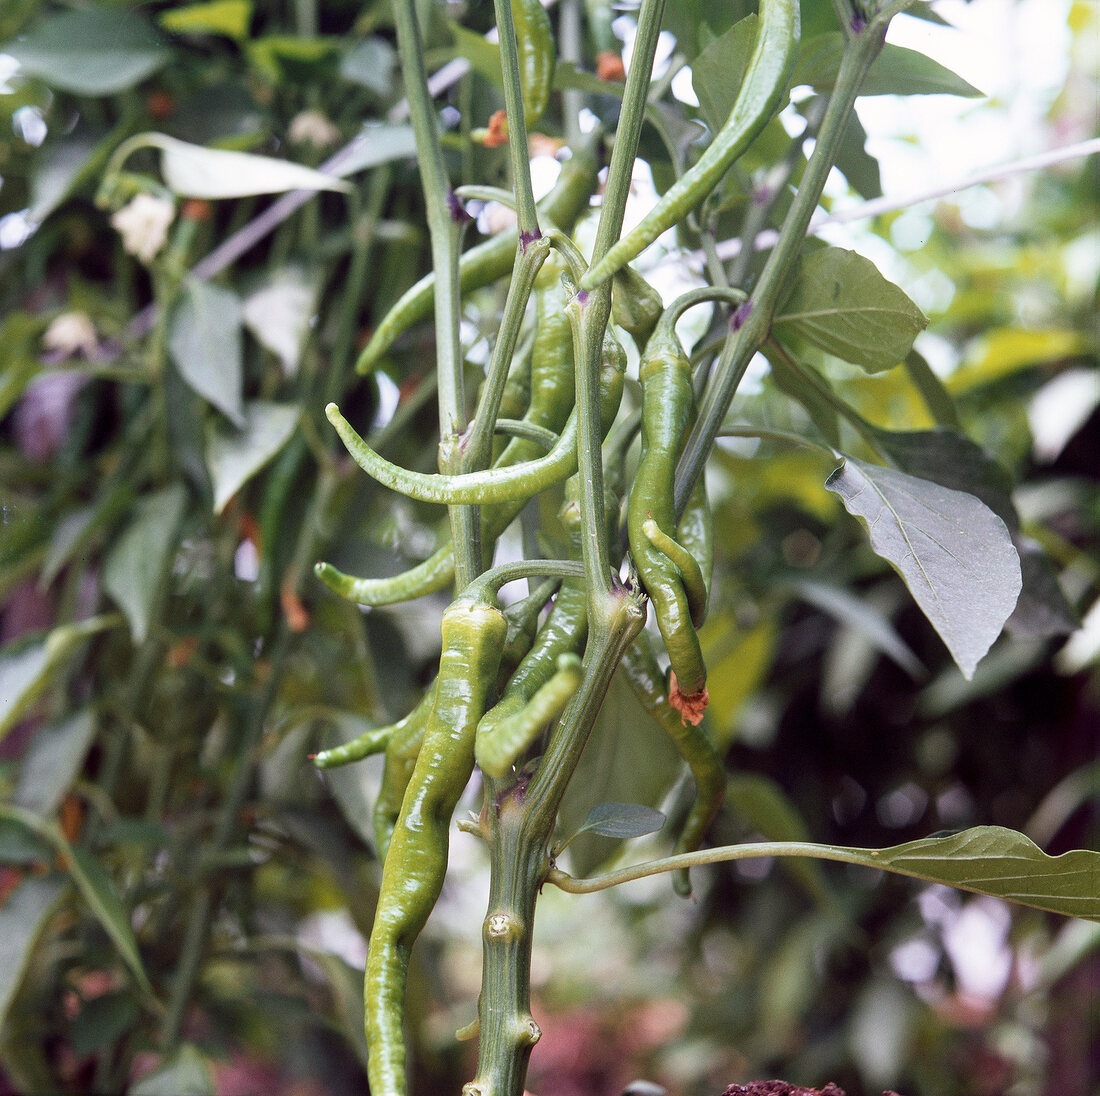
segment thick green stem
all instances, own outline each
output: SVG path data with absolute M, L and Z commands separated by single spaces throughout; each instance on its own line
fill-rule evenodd
M 398 43 L 425 198 L 435 282 L 435 311 L 438 399 L 441 438 L 460 434 L 466 427 L 464 382 L 459 339 L 460 309 L 458 263 L 461 222 L 446 171 L 427 82 L 422 40 L 413 0 L 394 0 L 393 7 Z M 457 587 L 464 587 L 481 569 L 480 531 L 476 507 L 456 505 L 449 508 Z M 457 447 L 440 446 L 440 471 L 448 474 L 461 471 L 462 453 Z

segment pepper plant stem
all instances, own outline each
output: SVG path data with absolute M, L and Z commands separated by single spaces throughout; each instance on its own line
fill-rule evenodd
M 683 450 L 678 468 L 675 495 L 676 514 L 681 515 L 712 448 L 715 439 L 750 360 L 769 335 L 776 306 L 795 262 L 841 143 L 855 101 L 866 74 L 883 47 L 889 16 L 882 13 L 847 40 L 834 91 L 830 98 L 814 148 L 797 193 L 752 297 L 735 316 L 736 329 L 729 335 L 700 408 L 699 416 Z
M 420 29 L 413 0 L 394 0 L 393 8 L 398 44 L 425 199 L 435 282 L 434 293 L 440 434 L 444 438 L 461 433 L 466 425 L 464 382 L 459 340 L 460 309 L 458 267 L 460 224 L 452 212 L 453 197 L 446 171 L 428 87 Z M 481 570 L 481 541 L 477 507 L 455 504 L 448 509 L 454 548 L 456 588 L 465 587 Z M 456 447 L 440 447 L 440 472 L 449 473 L 461 472 L 461 451 Z

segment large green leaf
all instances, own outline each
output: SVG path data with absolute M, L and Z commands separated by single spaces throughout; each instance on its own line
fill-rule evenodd
M 57 873 L 46 876 L 28 878 L 15 889 L 0 908 L 0 1029 L 2 1029 L 10 1007 L 21 983 L 39 937 L 55 910 L 66 885 L 64 878 Z
M 165 576 L 169 553 L 176 541 L 176 534 L 186 506 L 186 492 L 180 484 L 174 484 L 138 502 L 134 519 L 113 546 L 105 559 L 102 574 L 103 587 L 123 611 L 129 621 L 134 644 L 142 644 L 147 636 L 152 611 Z
M 750 15 L 738 21 L 727 31 L 707 44 L 692 64 L 692 83 L 703 117 L 714 135 L 728 119 L 737 96 L 751 54 L 759 20 L 756 15 Z
M 207 438 L 206 461 L 214 488 L 214 508 L 219 514 L 239 488 L 277 454 L 290 438 L 298 421 L 299 410 L 296 405 L 251 401 L 243 407 L 243 430 L 212 427 Z
M 798 265 L 791 290 L 774 320 L 778 335 L 790 330 L 813 344 L 872 373 L 890 369 L 904 360 L 917 334 L 927 325 L 927 318 L 900 288 L 886 280 L 871 261 L 853 251 L 829 246 L 804 256 Z
M 247 36 L 253 8 L 252 0 L 203 0 L 200 2 L 178 6 L 162 12 L 158 18 L 159 24 L 171 33 L 218 34 L 241 40 Z
M 242 305 L 236 292 L 192 278 L 185 283 L 183 294 L 169 321 L 168 348 L 179 374 L 197 394 L 211 403 L 239 426 L 244 426 L 242 403 Z
M 978 98 L 983 94 L 964 79 L 925 55 L 907 48 L 887 43 L 871 68 L 861 88 L 861 95 L 878 95 L 947 94 Z M 838 32 L 829 32 L 803 42 L 791 83 L 792 87 L 807 84 L 820 91 L 830 90 L 834 86 L 844 49 L 844 36 Z
M 980 826 L 944 837 L 930 837 L 879 850 L 834 847 L 840 859 L 1012 901 L 1052 912 L 1100 921 L 1100 851 L 1076 850 L 1050 857 L 1022 833 L 996 826 Z
M 340 60 L 339 73 L 343 79 L 367 88 L 380 96 L 387 96 L 393 87 L 396 52 L 392 44 L 380 36 L 370 36 L 358 43 Z
M 968 679 L 991 646 L 1015 607 L 1021 588 L 1020 561 L 1005 523 L 976 497 L 891 469 L 849 458 L 826 481 L 826 488 L 840 496 L 848 510 L 867 524 L 873 549 L 896 569 Z
M 137 10 L 99 5 L 85 9 L 67 12 L 45 19 L 24 36 L 3 46 L 3 51 L 15 57 L 25 74 L 39 78 L 55 89 L 93 96 L 113 94 L 131 88 L 169 62 L 174 52 Z

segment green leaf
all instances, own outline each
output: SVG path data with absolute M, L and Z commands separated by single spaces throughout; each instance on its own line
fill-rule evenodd
M 978 98 L 984 94 L 959 76 L 923 54 L 888 42 L 872 66 L 860 90 L 860 95 L 879 95 L 946 94 Z M 840 32 L 831 32 L 803 41 L 790 86 L 809 85 L 819 91 L 830 91 L 835 83 L 844 49 L 844 38 Z
M 251 0 L 206 0 L 206 2 L 189 4 L 163 11 L 157 19 L 163 28 L 174 33 L 218 34 L 239 40 L 247 37 L 251 20 L 253 6 Z
M 0 649 L 0 737 L 7 733 L 17 721 L 25 715 L 29 707 L 45 688 L 52 672 L 60 660 L 60 653 L 56 644 L 51 646 L 48 636 L 32 642 L 13 645 Z
M 273 84 L 281 84 L 291 79 L 291 73 L 295 68 L 308 70 L 327 60 L 337 50 L 337 41 L 332 38 L 295 36 L 291 35 L 269 35 L 246 42 L 245 51 L 251 65 Z M 318 78 L 318 74 L 310 73 L 314 78 Z
M 39 937 L 56 910 L 67 883 L 60 874 L 55 873 L 48 876 L 29 877 L 15 889 L 0 908 L 0 1029 L 4 1028 L 8 1012 L 20 986 Z
M 1008 900 L 1051 912 L 1100 921 L 1100 851 L 1074 850 L 1052 858 L 1021 833 L 1001 827 L 981 826 L 948 836 L 927 838 L 880 850 L 840 849 L 853 855 L 849 861 Z
M 242 314 L 245 325 L 263 346 L 279 357 L 284 372 L 290 377 L 296 373 L 302 347 L 315 314 L 320 287 L 320 279 L 297 266 L 284 266 L 276 269 L 266 276 L 263 284 L 248 295 L 244 302 Z
M 27 219 L 39 224 L 69 197 L 77 182 L 86 171 L 103 133 L 88 126 L 78 126 L 73 132 L 47 139 L 36 157 L 30 183 L 30 207 L 27 212 Z
M 66 12 L 43 20 L 26 35 L 3 45 L 2 50 L 16 58 L 26 75 L 39 78 L 55 89 L 93 96 L 114 94 L 134 86 L 168 63 L 173 58 L 173 51 L 149 23 L 135 10 L 98 5 L 82 10 Z
M 0 817 L 23 827 L 50 842 L 79 892 L 124 959 L 142 989 L 151 995 L 152 990 L 143 966 L 131 925 L 113 884 L 100 864 L 88 850 L 72 846 L 54 823 L 13 804 L 0 803 Z
M 591 832 L 603 836 L 621 839 L 637 838 L 660 830 L 665 821 L 665 814 L 653 808 L 633 803 L 602 803 L 592 808 L 583 824 L 577 833 Z
M 161 171 L 167 186 L 177 195 L 190 198 L 219 199 L 278 193 L 301 189 L 310 190 L 351 191 L 350 185 L 335 177 L 290 161 L 229 149 L 209 148 L 176 139 L 160 133 L 149 132 L 138 135 L 127 142 L 125 156 L 142 147 L 155 147 L 161 151 Z
M 211 1062 L 193 1045 L 185 1043 L 160 1064 L 129 1087 L 129 1096 L 217 1096 Z
M 31 380 L 40 370 L 37 352 L 37 343 L 45 325 L 42 319 L 27 312 L 11 311 L 0 324 L 0 344 L 3 348 L 3 353 L 0 357 L 0 419 L 4 416 L 19 398 Z
M 190 277 L 185 283 L 182 296 L 169 320 L 168 349 L 179 373 L 190 388 L 221 411 L 238 426 L 244 426 L 242 399 L 243 374 L 241 325 L 243 308 L 235 292 Z
M 1005 523 L 976 497 L 900 472 L 849 458 L 828 478 L 825 487 L 841 497 L 847 509 L 868 526 L 872 548 L 895 568 L 968 679 L 997 636 L 1015 606 L 1021 587 L 1020 562 Z
M 699 101 L 702 115 L 714 136 L 728 119 L 740 88 L 753 46 L 759 20 L 756 15 L 750 15 L 740 20 L 720 36 L 710 42 L 692 63 L 692 86 Z
M 774 321 L 777 332 L 791 331 L 824 350 L 873 373 L 893 368 L 906 357 L 917 334 L 927 325 L 927 318 L 903 291 L 883 277 L 871 261 L 853 251 L 829 246 L 804 256 L 797 266 L 791 290 Z
M 380 165 L 400 159 L 410 159 L 416 156 L 415 137 L 412 126 L 391 124 L 367 123 L 355 139 L 351 148 L 342 151 L 340 165 L 332 171 L 336 175 L 343 178 Z
M 132 638 L 135 645 L 143 643 L 149 633 L 150 615 L 164 581 L 170 553 L 176 542 L 176 535 L 186 507 L 186 490 L 176 483 L 140 501 L 136 505 L 134 519 L 108 552 L 103 565 L 102 576 L 103 587 L 125 614 L 130 624 Z
M 561 834 L 577 836 L 595 804 L 632 800 L 652 807 L 661 801 L 681 771 L 681 762 L 669 737 L 641 705 L 631 688 L 616 673 L 589 741 L 563 799 L 559 823 Z M 589 834 L 583 834 L 569 845 L 569 858 L 574 870 L 582 875 L 593 870 L 619 849 Z
M 376 36 L 371 36 L 358 43 L 341 60 L 338 73 L 346 80 L 367 88 L 380 96 L 388 96 L 393 89 L 396 52 L 394 48 L 386 39 Z
M 454 22 L 450 28 L 454 37 L 456 55 L 465 58 L 470 64 L 473 70 L 490 82 L 498 89 L 503 90 L 503 79 L 499 48 L 497 44 L 488 41 L 481 35 Z
M 291 437 L 298 422 L 299 410 L 296 405 L 251 401 L 243 407 L 243 428 L 239 431 L 211 426 L 207 437 L 206 461 L 214 488 L 214 511 L 220 513 L 235 493 L 258 471 L 275 456 Z
M 38 729 L 23 760 L 14 797 L 15 804 L 42 816 L 52 815 L 78 775 L 95 736 L 96 727 L 95 718 L 90 709 L 86 709 L 53 725 Z

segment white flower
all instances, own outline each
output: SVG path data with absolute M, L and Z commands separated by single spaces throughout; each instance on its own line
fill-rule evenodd
M 167 239 L 168 229 L 175 216 L 175 207 L 172 201 L 141 192 L 111 217 L 111 225 L 122 235 L 123 247 L 127 252 L 136 256 L 147 265 L 163 248 Z
M 308 144 L 317 149 L 322 149 L 336 144 L 340 139 L 340 130 L 319 110 L 307 110 L 299 113 L 291 121 L 288 128 L 288 139 L 291 144 L 297 145 Z
M 96 352 L 98 341 L 94 325 L 90 317 L 81 310 L 58 315 L 49 325 L 43 336 L 42 342 L 45 350 L 58 353 L 64 357 L 71 357 L 79 353 L 86 357 L 92 357 Z

